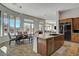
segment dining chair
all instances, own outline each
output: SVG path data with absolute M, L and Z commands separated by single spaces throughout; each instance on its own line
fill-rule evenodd
M 9 46 L 13 40 L 14 41 L 17 43 L 16 40 L 17 42 L 16 38 L 17 40 L 16 36 L 12 37 L 11 36 L 9 32 L 8 35 L 10 40 L 9 41 Z

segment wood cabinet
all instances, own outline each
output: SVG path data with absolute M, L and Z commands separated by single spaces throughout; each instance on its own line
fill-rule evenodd
M 39 54 L 43 55 L 44 56 L 51 55 L 54 50 L 54 43 L 53 39 L 49 39 L 45 40 L 43 39 L 38 39 L 38 43 L 37 46 L 38 48 L 37 49 Z
M 78 31 L 79 29 L 79 18 L 73 18 L 72 23 L 72 29 Z M 79 33 L 77 32 L 75 33 L 74 31 L 72 34 L 72 41 L 75 42 L 79 42 Z
M 69 19 L 65 19 L 59 20 L 59 23 L 68 23 L 72 22 L 72 18 L 67 18 Z
M 48 46 L 48 55 L 51 55 L 54 51 L 54 38 L 50 38 L 52 39 L 47 40 Z
M 56 50 L 61 47 L 64 43 L 64 38 L 62 34 L 61 36 L 57 37 L 55 37 L 54 44 L 55 50 Z
M 47 55 L 47 45 L 46 40 L 40 39 L 38 39 L 37 42 L 37 52 L 41 54 L 42 55 Z
M 64 44 L 64 36 L 62 35 L 60 35 L 58 36 L 46 39 L 40 38 L 38 38 L 37 43 L 37 52 L 41 55 L 46 56 L 50 55 L 54 52 Z
M 79 29 L 79 18 L 73 18 L 73 24 L 72 22 L 73 26 L 72 25 L 73 30 L 75 30 Z
M 73 33 L 72 36 L 72 41 L 75 42 L 79 42 L 79 33 Z

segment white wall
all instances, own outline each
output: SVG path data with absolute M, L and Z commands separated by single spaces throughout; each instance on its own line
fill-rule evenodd
M 79 6 L 78 8 L 74 8 L 69 10 L 64 11 L 60 13 L 60 19 L 70 18 L 79 17 Z

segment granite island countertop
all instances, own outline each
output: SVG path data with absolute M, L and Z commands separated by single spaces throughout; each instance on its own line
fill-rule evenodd
M 53 38 L 59 36 L 63 34 L 53 34 L 55 35 L 49 34 L 41 34 L 37 36 L 38 38 L 45 39 Z

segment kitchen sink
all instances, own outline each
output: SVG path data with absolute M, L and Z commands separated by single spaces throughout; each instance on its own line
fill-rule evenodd
M 48 35 L 55 36 L 60 35 L 58 34 L 50 34 Z

